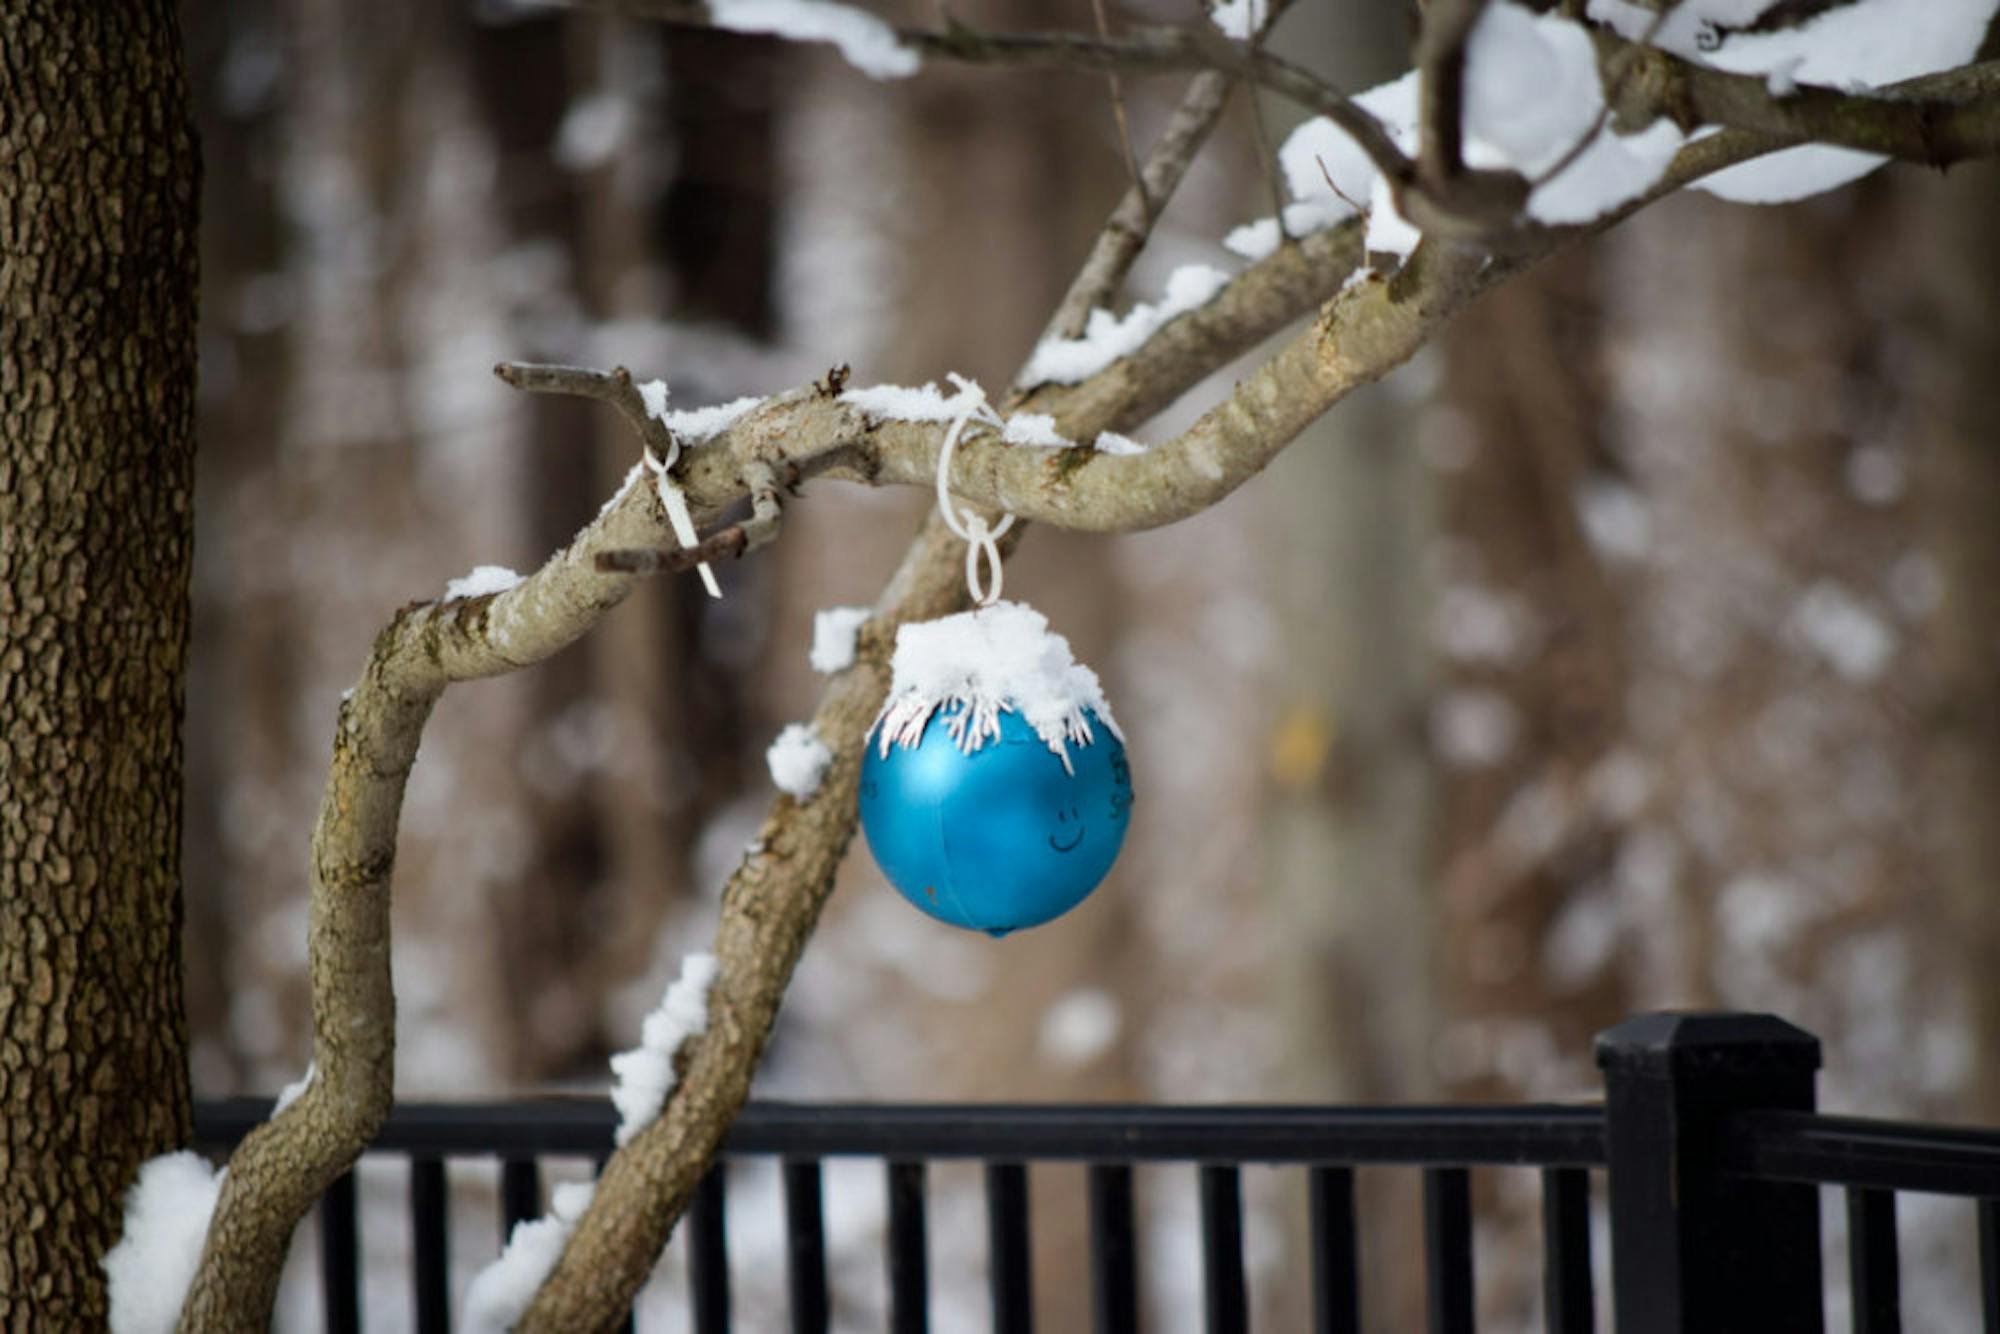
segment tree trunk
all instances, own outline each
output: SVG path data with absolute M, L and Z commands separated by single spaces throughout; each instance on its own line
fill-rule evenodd
M 100 1258 L 118 1236 L 122 1195 L 143 1159 L 187 1141 L 189 1121 L 180 953 L 180 725 L 188 634 L 196 294 L 196 148 L 189 123 L 176 7 L 162 0 L 87 6 L 31 0 L 0 10 L 0 359 L 0 950 L 0 1307 L 0 1327 L 87 1329 L 105 1318 Z

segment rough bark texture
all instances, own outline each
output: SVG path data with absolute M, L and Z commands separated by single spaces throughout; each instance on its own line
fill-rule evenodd
M 179 935 L 180 725 L 188 632 L 196 285 L 196 151 L 188 121 L 176 7 L 158 0 L 95 7 L 31 0 L 0 12 L 0 708 L 0 1182 L 0 1328 L 83 1329 L 102 1323 L 106 1301 L 99 1259 L 119 1235 L 121 1197 L 143 1159 L 185 1142 L 189 1127 Z

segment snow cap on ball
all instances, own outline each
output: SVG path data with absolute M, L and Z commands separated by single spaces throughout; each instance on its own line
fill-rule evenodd
M 1116 737 L 1123 740 L 1094 671 L 1076 662 L 1065 637 L 1049 632 L 1047 618 L 1025 604 L 1004 601 L 932 621 L 905 624 L 898 629 L 889 696 L 878 719 L 880 754 L 885 758 L 893 745 L 915 748 L 934 712 L 952 704 L 943 721 L 958 749 L 969 755 L 1000 735 L 999 716 L 1003 711 L 1017 712 L 1069 770 L 1068 743 L 1090 744 L 1093 738 L 1086 710 L 1094 713 Z

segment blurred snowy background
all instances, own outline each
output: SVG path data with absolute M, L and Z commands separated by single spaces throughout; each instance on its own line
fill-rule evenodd
M 758 1091 L 788 1098 L 1390 1101 L 1588 1097 L 1590 1035 L 1639 1008 L 1772 1008 L 1826 1040 L 1825 1106 L 1869 1113 L 2000 1120 L 2000 702 L 1993 685 L 2000 640 L 2000 169 L 1984 163 L 1941 177 L 1898 168 L 1808 204 L 1764 211 L 1681 197 L 1493 294 L 1390 382 L 1347 402 L 1234 498 L 1185 525 L 1121 539 L 1032 532 L 1007 577 L 1101 673 L 1127 732 L 1140 799 L 1123 861 L 1096 896 L 1054 924 L 997 943 L 932 924 L 889 891 L 859 840 L 794 987 Z M 945 69 L 877 85 L 824 52 L 502 4 L 220 0 L 186 10 L 206 168 L 197 616 L 189 731 L 188 952 L 197 1093 L 275 1092 L 306 1062 L 305 850 L 338 700 L 388 612 L 484 562 L 530 569 L 593 513 L 633 462 L 635 444 L 608 412 L 513 393 L 489 373 L 502 358 L 617 363 L 670 380 L 678 408 L 792 387 L 845 361 L 861 383 L 1010 378 L 1126 179 L 1104 84 L 1090 76 Z M 871 602 L 929 498 L 822 482 L 792 504 L 781 543 L 724 569 L 720 603 L 687 578 L 646 587 L 583 644 L 533 673 L 454 690 L 437 710 L 410 786 L 396 884 L 401 1096 L 418 1100 L 599 1087 L 685 953 L 708 940 L 719 886 L 772 794 L 763 749 L 816 695 L 806 658 L 815 608 Z M 1150 299 L 1175 264 L 1222 257 L 1218 237 L 1271 207 L 1241 104 L 1172 207 L 1127 296 Z M 1353 88 L 1402 71 L 1412 20 L 1398 5 L 1300 5 L 1273 45 Z M 1304 1327 L 1303 1183 L 1246 1173 L 1248 1251 L 1261 1328 Z M 1491 1328 L 1526 1328 L 1538 1309 L 1532 1176 L 1483 1181 L 1480 1267 Z M 1149 1313 L 1160 1329 L 1192 1328 L 1198 1312 L 1193 1174 L 1144 1173 Z M 984 1329 L 977 1175 L 933 1172 L 933 1307 L 939 1329 Z M 1364 1180 L 1364 1286 L 1381 1329 L 1417 1321 L 1415 1181 Z M 844 1327 L 880 1328 L 880 1177 L 842 1167 L 828 1181 Z M 740 1327 L 776 1329 L 782 1313 L 776 1172 L 746 1168 L 730 1201 Z M 1037 1288 L 1047 1329 L 1083 1327 L 1081 1174 L 1037 1169 Z M 1966 1219 L 1905 1206 L 1906 1308 L 1913 1328 L 1946 1328 L 1971 1262 L 1944 1242 Z M 498 1247 L 485 1168 L 455 1169 L 459 1282 Z M 366 1167 L 371 1255 L 400 1255 L 401 1165 Z M 1088 27 L 1080 0 L 953 8 L 998 27 Z M 1150 143 L 1181 81 L 1127 79 L 1136 140 Z M 388 1262 L 371 1271 L 370 1328 L 406 1318 L 402 1281 Z M 660 1329 L 681 1327 L 676 1242 L 651 1299 Z M 1216 384 L 1140 436 L 1157 440 L 1215 396 Z M 313 1327 L 302 1281 L 287 1324 Z

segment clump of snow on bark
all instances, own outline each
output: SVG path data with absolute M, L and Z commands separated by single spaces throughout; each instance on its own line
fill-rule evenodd
M 1268 18 L 1268 0 L 1222 0 L 1209 11 L 1210 22 L 1225 35 L 1240 41 L 1246 41 L 1263 27 Z
M 1814 584 L 1794 606 L 1790 624 L 1793 633 L 1845 678 L 1859 683 L 1874 680 L 1886 669 L 1896 650 L 1895 635 L 1878 615 L 1847 590 L 1828 580 Z
M 449 581 L 442 600 L 449 601 L 505 592 L 522 582 L 523 577 L 509 568 L 496 565 L 479 565 L 466 575 Z
M 1267 217 L 1233 228 L 1223 239 L 1224 248 L 1246 260 L 1255 261 L 1265 258 L 1276 250 L 1280 241 L 1279 220 L 1275 217 Z
M 277 1096 L 272 1111 L 273 1117 L 282 1112 L 306 1092 L 316 1077 L 316 1063 L 310 1061 L 305 1071 L 296 1081 L 285 1086 Z
M 1801 83 L 1860 91 L 1959 66 L 1975 56 L 2000 0 L 1860 0 L 1830 9 L 1803 23 L 1752 33 L 1739 31 L 1770 6 L 1743 0 L 1686 0 L 1672 11 L 1652 39 L 1654 45 L 1686 59 L 1736 73 L 1764 76 L 1775 97 Z M 1782 203 L 1845 185 L 1879 166 L 1886 158 L 1849 149 L 1807 145 L 1767 155 L 1696 181 L 1696 187 L 1738 203 Z M 1628 0 L 1589 0 L 1588 17 L 1635 41 L 1652 27 L 1657 11 Z
M 881 754 L 886 757 L 893 745 L 915 748 L 933 714 L 947 708 L 946 726 L 954 743 L 968 755 L 999 735 L 999 713 L 1015 711 L 1069 768 L 1067 743 L 1089 744 L 1093 739 L 1087 710 L 1123 740 L 1094 671 L 1076 662 L 1066 638 L 1049 632 L 1047 618 L 1024 604 L 1002 601 L 972 611 L 899 627 L 888 698 L 875 724 Z
M 1144 443 L 1112 431 L 1101 431 L 1093 442 L 1093 446 L 1098 452 L 1119 456 L 1132 456 L 1146 453 L 1149 447 Z
M 1075 443 L 1055 430 L 1055 418 L 1049 414 L 1021 413 L 1009 418 L 1002 433 L 1002 441 L 1009 443 L 1034 447 L 1071 448 Z
M 714 955 L 696 952 L 685 957 L 679 978 L 669 985 L 660 1004 L 643 1021 L 640 1047 L 612 1056 L 610 1064 L 616 1079 L 609 1095 L 620 1116 L 615 1142 L 622 1147 L 657 1117 L 677 1079 L 673 1060 L 684 1041 L 707 1030 L 707 999 L 720 967 Z
M 966 405 L 963 396 L 977 388 L 968 381 L 957 385 L 951 394 L 944 394 L 933 381 L 915 388 L 896 385 L 878 385 L 846 390 L 840 396 L 840 401 L 852 404 L 875 417 L 906 421 L 949 421 L 963 413 Z M 997 417 L 987 411 L 974 414 L 981 417 Z
M 1663 119 L 1635 134 L 1623 135 L 1599 124 L 1605 105 L 1594 43 L 1581 25 L 1555 15 L 1537 15 L 1513 3 L 1491 4 L 1473 30 L 1467 49 L 1466 106 L 1467 162 L 1476 167 L 1510 167 L 1532 181 L 1540 179 L 1587 140 L 1587 146 L 1531 195 L 1526 211 L 1537 220 L 1551 224 L 1586 222 L 1636 197 L 1658 180 L 1685 139 L 1680 129 Z
M 921 65 L 917 53 L 899 42 L 893 29 L 871 13 L 829 0 L 709 0 L 709 14 L 715 26 L 737 32 L 775 35 L 790 41 L 832 43 L 848 63 L 861 72 L 878 80 L 909 77 Z
M 767 763 L 774 785 L 800 802 L 807 800 L 817 791 L 832 760 L 831 752 L 808 724 L 793 723 L 786 726 L 767 751 Z
M 1169 277 L 1164 295 L 1158 303 L 1137 303 L 1122 319 L 1099 307 L 1089 314 L 1083 336 L 1077 339 L 1050 339 L 1037 346 L 1021 376 L 1023 384 L 1049 382 L 1068 384 L 1079 383 L 1135 351 L 1169 321 L 1208 303 L 1229 282 L 1226 274 L 1212 266 L 1196 264 L 1179 267 Z
M 1302 123 L 1280 148 L 1279 159 L 1293 203 L 1285 212 L 1285 231 L 1297 237 L 1350 218 L 1372 196 L 1378 173 L 1362 149 L 1330 120 L 1317 116 Z M 1375 117 L 1402 151 L 1414 152 L 1417 141 L 1417 76 L 1415 71 L 1364 92 L 1352 99 L 1359 107 Z M 1267 238 L 1272 249 L 1278 241 L 1274 222 L 1267 232 L 1257 233 L 1256 240 Z M 1245 234 L 1239 244 L 1252 245 L 1253 237 Z
M 460 1334 L 505 1334 L 516 1324 L 557 1263 L 578 1220 L 587 1207 L 594 1191 L 594 1183 L 572 1182 L 557 1185 L 552 1192 L 550 1215 L 516 1224 L 500 1257 L 477 1274 L 467 1290 Z
M 854 660 L 858 629 L 871 615 L 871 609 L 866 607 L 834 607 L 815 612 L 813 640 L 809 653 L 809 663 L 815 672 L 828 675 L 847 669 Z
M 141 1165 L 136 1182 L 126 1194 L 122 1237 L 103 1258 L 109 1306 L 109 1326 L 114 1334 L 165 1334 L 174 1329 L 196 1268 L 225 1173 L 216 1171 L 205 1158 L 188 1150 L 157 1156 Z
M 663 380 L 656 379 L 640 383 L 637 387 L 648 415 L 657 420 L 665 417 L 670 394 L 669 388 Z
M 754 396 L 744 396 L 726 403 L 703 408 L 669 412 L 665 411 L 654 413 L 676 436 L 686 443 L 699 444 L 717 437 L 764 400 Z

